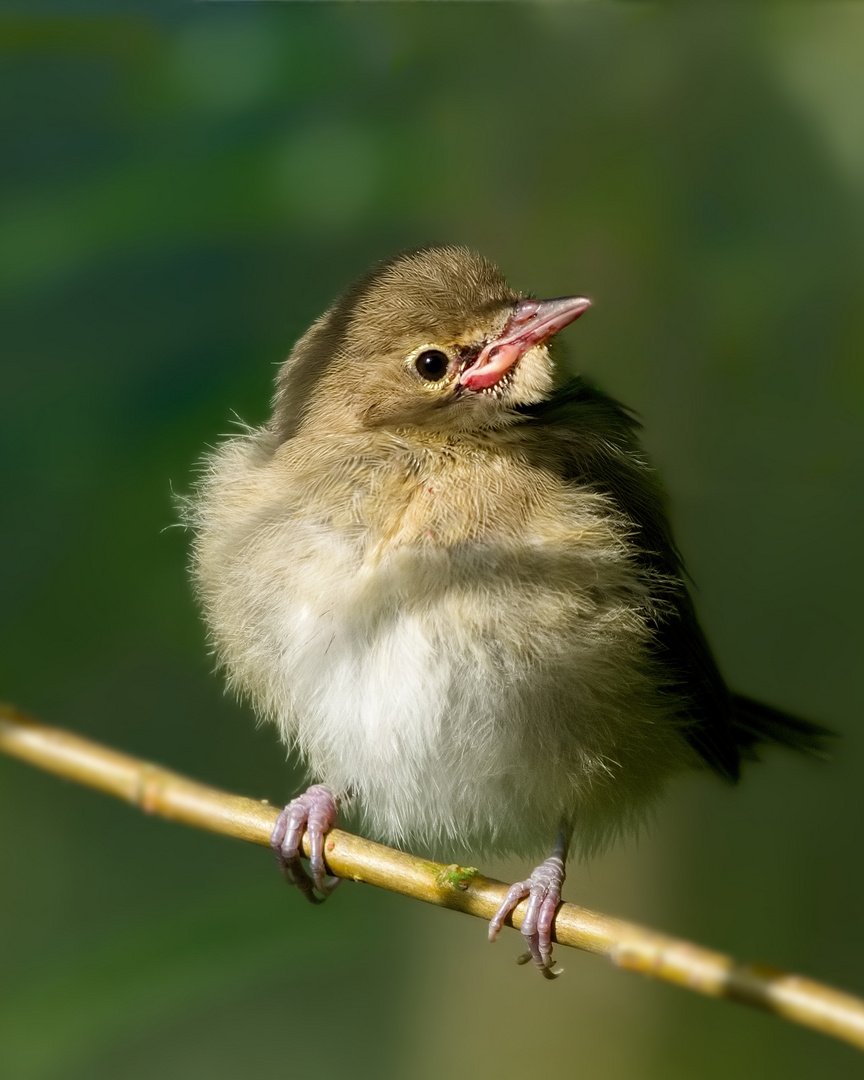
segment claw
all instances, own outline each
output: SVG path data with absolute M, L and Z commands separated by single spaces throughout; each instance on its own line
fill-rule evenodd
M 273 830 L 270 841 L 286 881 L 298 888 L 311 903 L 322 903 L 338 885 L 340 878 L 328 877 L 323 854 L 324 836 L 337 822 L 338 802 L 327 788 L 321 785 L 313 785 L 305 792 L 290 802 L 280 813 Z M 301 862 L 303 832 L 308 833 L 310 845 L 309 873 L 305 870 Z
M 528 898 L 528 904 L 521 928 L 527 949 L 516 961 L 522 965 L 532 960 L 546 979 L 552 979 L 561 974 L 561 969 L 555 969 L 552 957 L 552 932 L 555 913 L 561 901 L 561 890 L 565 876 L 564 861 L 564 850 L 559 842 L 554 853 L 534 870 L 526 880 L 512 885 L 498 910 L 490 922 L 489 931 L 489 941 L 495 941 L 506 919 L 523 899 Z

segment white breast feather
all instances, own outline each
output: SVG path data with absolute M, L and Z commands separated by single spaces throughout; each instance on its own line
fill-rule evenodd
M 565 818 L 575 822 L 574 847 L 587 853 L 637 823 L 669 775 L 693 761 L 650 662 L 648 612 L 656 609 L 650 583 L 629 563 L 624 543 L 595 547 L 567 542 L 521 546 L 484 540 L 449 547 L 407 545 L 369 559 L 369 545 L 357 530 L 335 528 L 302 508 L 272 502 L 263 508 L 247 489 L 252 465 L 269 461 L 263 434 L 232 440 L 217 452 L 192 510 L 199 585 L 215 646 L 236 687 L 278 725 L 285 742 L 299 750 L 312 776 L 361 810 L 364 830 L 388 842 L 429 850 L 443 857 L 493 850 L 532 855 L 545 849 Z M 596 497 L 586 513 L 596 513 Z

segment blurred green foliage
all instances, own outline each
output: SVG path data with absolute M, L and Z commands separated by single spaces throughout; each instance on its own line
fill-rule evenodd
M 862 527 L 864 284 L 864 9 L 848 6 L 737 8 L 543 4 L 211 5 L 4 17 L 0 23 L 0 238 L 2 529 L 0 533 L 0 694 L 37 715 L 234 790 L 280 802 L 300 785 L 273 736 L 221 693 L 190 595 L 171 493 L 189 487 L 200 452 L 233 422 L 265 418 L 274 368 L 299 333 L 360 270 L 398 249 L 427 242 L 465 242 L 500 262 L 514 284 L 544 296 L 587 291 L 596 307 L 568 336 L 573 362 L 644 414 L 647 440 L 671 490 L 679 540 L 700 588 L 699 608 L 736 687 L 844 730 L 835 763 L 821 769 L 775 754 L 734 793 L 695 775 L 677 786 L 649 838 L 571 875 L 570 897 L 864 992 L 863 875 L 857 854 L 861 817 Z M 284 891 L 266 853 L 163 824 L 7 760 L 0 760 L 0 1075 L 11 1080 L 273 1076 L 346 1069 L 355 1077 L 434 1077 L 453 1068 L 480 1076 L 571 1069 L 596 1077 L 852 1077 L 854 1052 L 774 1021 L 620 975 L 585 957 L 566 957 L 567 976 L 552 986 L 511 964 L 512 936 L 490 951 L 480 925 L 347 885 L 320 911 Z

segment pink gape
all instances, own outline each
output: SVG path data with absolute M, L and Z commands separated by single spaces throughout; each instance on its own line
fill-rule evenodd
M 526 299 L 518 302 L 500 337 L 488 343 L 477 358 L 461 375 L 460 384 L 468 390 L 480 391 L 493 386 L 512 370 L 523 355 L 533 347 L 546 341 L 581 315 L 590 307 L 590 301 L 583 297 L 564 297 L 545 301 Z

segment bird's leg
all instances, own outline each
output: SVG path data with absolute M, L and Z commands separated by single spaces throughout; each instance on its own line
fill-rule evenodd
M 323 854 L 324 836 L 337 823 L 338 801 L 325 785 L 313 785 L 305 792 L 287 804 L 278 816 L 270 841 L 286 881 L 298 887 L 311 903 L 321 903 L 339 884 L 339 878 L 327 877 Z M 305 870 L 300 861 L 303 832 L 308 832 L 310 847 L 310 873 Z
M 565 863 L 573 828 L 562 828 L 558 834 L 552 854 L 530 874 L 528 878 L 511 886 L 503 902 L 490 922 L 489 931 L 489 941 L 495 941 L 505 920 L 526 896 L 529 901 L 521 929 L 528 950 L 517 959 L 520 964 L 533 961 L 546 979 L 556 978 L 562 971 L 553 969 L 551 933 L 555 913 L 561 901 L 561 892 L 565 876 Z

